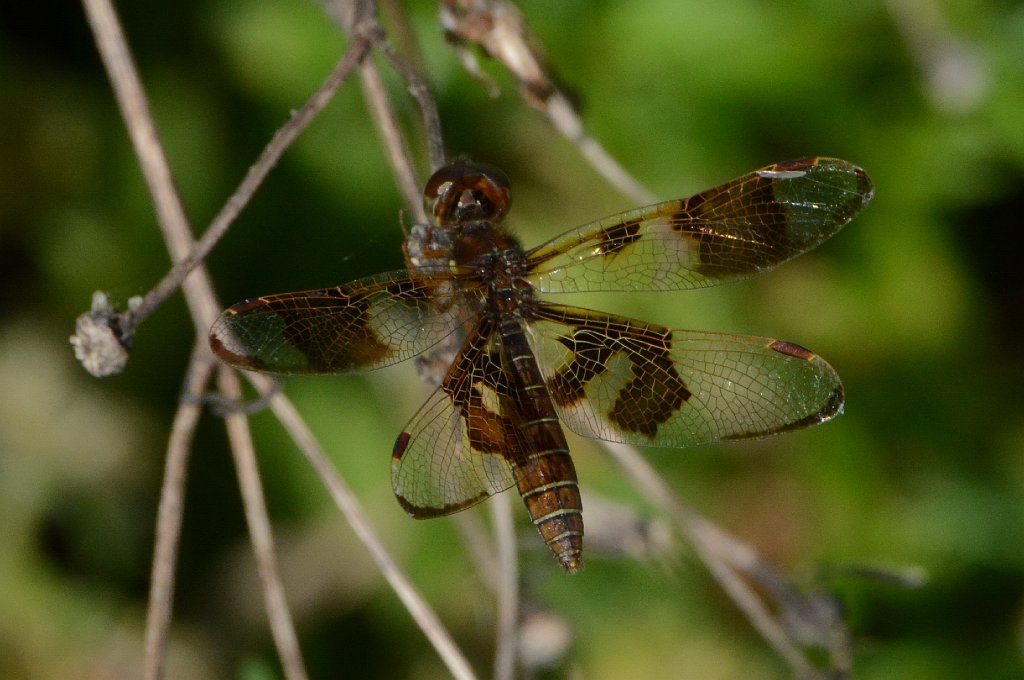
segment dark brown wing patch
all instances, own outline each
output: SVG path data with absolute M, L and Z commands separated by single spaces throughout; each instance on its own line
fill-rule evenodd
M 634 243 L 642 237 L 640 233 L 641 221 L 637 219 L 623 221 L 606 228 L 598 234 L 599 243 L 597 247 L 607 256 L 613 256 Z
M 689 239 L 697 245 L 699 262 L 694 269 L 699 273 L 712 279 L 730 272 L 763 270 L 790 255 L 796 244 L 789 243 L 786 207 L 776 201 L 773 189 L 774 182 L 755 174 L 746 186 L 724 186 L 680 201 L 679 209 L 671 214 L 670 221 L 673 230 Z M 748 224 L 757 226 L 756 232 L 746 234 L 732 233 L 715 226 L 725 213 L 744 220 Z
M 516 479 L 510 460 L 523 459 L 525 443 L 506 410 L 512 403 L 508 380 L 496 358 L 498 350 L 493 325 L 485 317 L 465 343 L 443 381 L 398 437 L 392 455 L 392 483 L 395 494 L 405 511 L 415 518 L 429 518 L 456 512 L 515 485 Z
M 608 372 L 612 359 L 628 362 L 630 378 L 620 389 L 617 397 L 607 412 L 608 418 L 616 425 L 626 431 L 641 434 L 652 439 L 656 436 L 658 426 L 667 421 L 692 394 L 676 370 L 670 356 L 670 329 L 640 322 L 626 324 L 609 322 L 611 317 L 574 314 L 572 309 L 545 305 L 538 310 L 537 317 L 565 324 L 572 329 L 570 333 L 557 338 L 571 353 L 571 359 L 550 377 L 549 388 L 556 404 L 563 408 L 578 405 L 586 396 L 586 388 L 592 381 Z
M 851 220 L 873 198 L 873 184 L 861 168 L 835 158 L 812 158 L 768 166 L 693 196 L 628 211 L 574 229 L 526 252 L 531 267 L 527 279 L 539 292 L 562 293 L 589 291 L 677 290 L 703 287 L 758 275 L 824 242 Z
M 541 304 L 528 322 L 530 342 L 563 424 L 581 435 L 634 444 L 683 447 L 730 439 L 763 437 L 827 421 L 842 411 L 843 389 L 835 370 L 817 355 L 793 343 L 752 336 L 670 329 L 636 320 L 583 309 Z
M 226 310 L 210 329 L 210 345 L 217 356 L 228 363 L 243 368 L 283 374 L 345 373 L 369 370 L 407 359 L 428 349 L 462 326 L 478 312 L 483 300 L 480 289 L 465 289 L 445 295 L 438 294 L 438 279 L 425 276 L 415 278 L 408 272 L 395 272 L 371 277 L 333 288 L 265 296 L 245 301 Z

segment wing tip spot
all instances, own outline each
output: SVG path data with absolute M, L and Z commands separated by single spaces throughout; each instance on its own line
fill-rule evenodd
M 817 358 L 817 355 L 803 346 L 788 341 L 780 340 L 775 340 L 770 343 L 769 348 L 779 353 L 810 362 Z
M 396 461 L 401 460 L 408 445 L 412 435 L 406 431 L 402 431 L 396 440 L 393 448 L 392 459 Z
M 224 333 L 220 323 L 214 325 L 208 337 L 208 343 L 214 355 L 222 361 L 234 367 L 251 370 L 264 370 L 264 365 L 253 353 L 242 354 L 231 347 L 237 344 L 230 341 L 230 335 Z

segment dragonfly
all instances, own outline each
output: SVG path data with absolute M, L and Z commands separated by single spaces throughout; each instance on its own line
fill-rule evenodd
M 769 436 L 827 422 L 842 412 L 845 392 L 837 372 L 821 357 L 796 343 L 764 337 L 681 329 L 545 300 L 543 295 L 613 291 L 668 291 L 697 289 L 756 276 L 822 244 L 858 214 L 874 195 L 871 181 L 863 169 L 841 159 L 817 157 L 773 164 L 689 197 L 623 212 L 568 231 L 532 249 L 524 249 L 503 222 L 510 208 L 510 184 L 500 169 L 462 159 L 438 169 L 427 182 L 424 195 L 433 219 L 412 228 L 405 247 L 408 267 L 331 288 L 250 298 L 225 310 L 210 330 L 209 341 L 216 356 L 234 367 L 273 374 L 294 375 L 360 373 L 403 361 L 448 344 L 456 348 L 434 391 L 397 437 L 392 453 L 390 478 L 399 504 L 414 518 L 432 518 L 460 511 L 515 486 L 543 540 L 567 573 L 582 568 L 584 526 L 577 477 L 563 427 L 585 437 L 645 446 L 678 447 Z

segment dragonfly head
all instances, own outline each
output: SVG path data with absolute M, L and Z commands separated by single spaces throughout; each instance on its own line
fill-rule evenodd
M 492 166 L 474 163 L 461 159 L 439 169 L 428 181 L 425 190 L 425 199 L 430 203 L 435 221 L 439 226 L 451 226 L 481 220 L 500 221 L 510 208 L 510 188 L 508 179 L 502 171 Z

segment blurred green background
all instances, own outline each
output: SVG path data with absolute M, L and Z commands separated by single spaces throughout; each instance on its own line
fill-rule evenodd
M 580 97 L 588 130 L 663 199 L 684 196 L 778 160 L 819 154 L 843 157 L 869 170 L 877 196 L 864 214 L 824 247 L 758 280 L 705 291 L 583 301 L 668 325 L 769 335 L 803 343 L 826 357 L 845 379 L 847 414 L 825 427 L 763 442 L 650 453 L 650 460 L 687 501 L 751 544 L 797 581 L 836 592 L 857 640 L 856 673 L 859 678 L 1024 678 L 1024 390 L 1021 216 L 1024 211 L 1024 7 L 1019 2 L 973 1 L 640 3 L 528 1 L 521 5 L 562 78 Z M 79 5 L 6 3 L 0 11 L 0 521 L 0 677 L 109 678 L 138 676 L 156 503 L 168 430 L 194 334 L 179 295 L 143 324 L 126 374 L 99 382 L 76 365 L 67 338 L 94 289 L 110 290 L 119 300 L 147 291 L 169 265 L 143 182 Z M 320 83 L 345 45 L 317 5 L 304 1 L 136 2 L 120 8 L 189 217 L 197 231 L 208 223 L 275 129 Z M 259 294 L 324 286 L 401 266 L 400 200 L 354 81 L 284 158 L 208 263 L 224 304 Z M 586 677 L 778 678 L 787 671 L 683 547 L 676 548 L 672 569 L 594 554 L 581 576 L 565 577 L 541 549 L 516 500 L 516 518 L 526 538 L 523 566 L 533 605 L 562 616 L 574 632 L 569 656 L 552 674 L 579 673 Z M 439 677 L 444 670 L 270 414 L 252 419 L 287 588 L 312 677 Z M 394 437 L 428 392 L 408 364 L 365 377 L 293 379 L 286 387 L 394 550 L 484 676 L 490 669 L 493 607 L 450 520 L 416 522 L 406 517 L 390 493 L 389 454 Z M 230 456 L 217 418 L 203 419 L 191 464 L 170 665 L 171 678 L 273 678 L 279 673 L 262 610 Z M 513 223 L 527 245 L 633 204 L 605 184 L 490 65 L 503 93 L 493 100 L 465 74 L 441 36 L 432 2 L 408 6 L 441 111 L 449 151 L 500 165 L 514 189 Z M 571 439 L 584 489 L 650 512 L 595 444 Z M 930 579 L 914 590 L 849 575 L 849 565 L 923 568 Z M 408 122 L 415 112 L 391 77 L 394 99 Z

